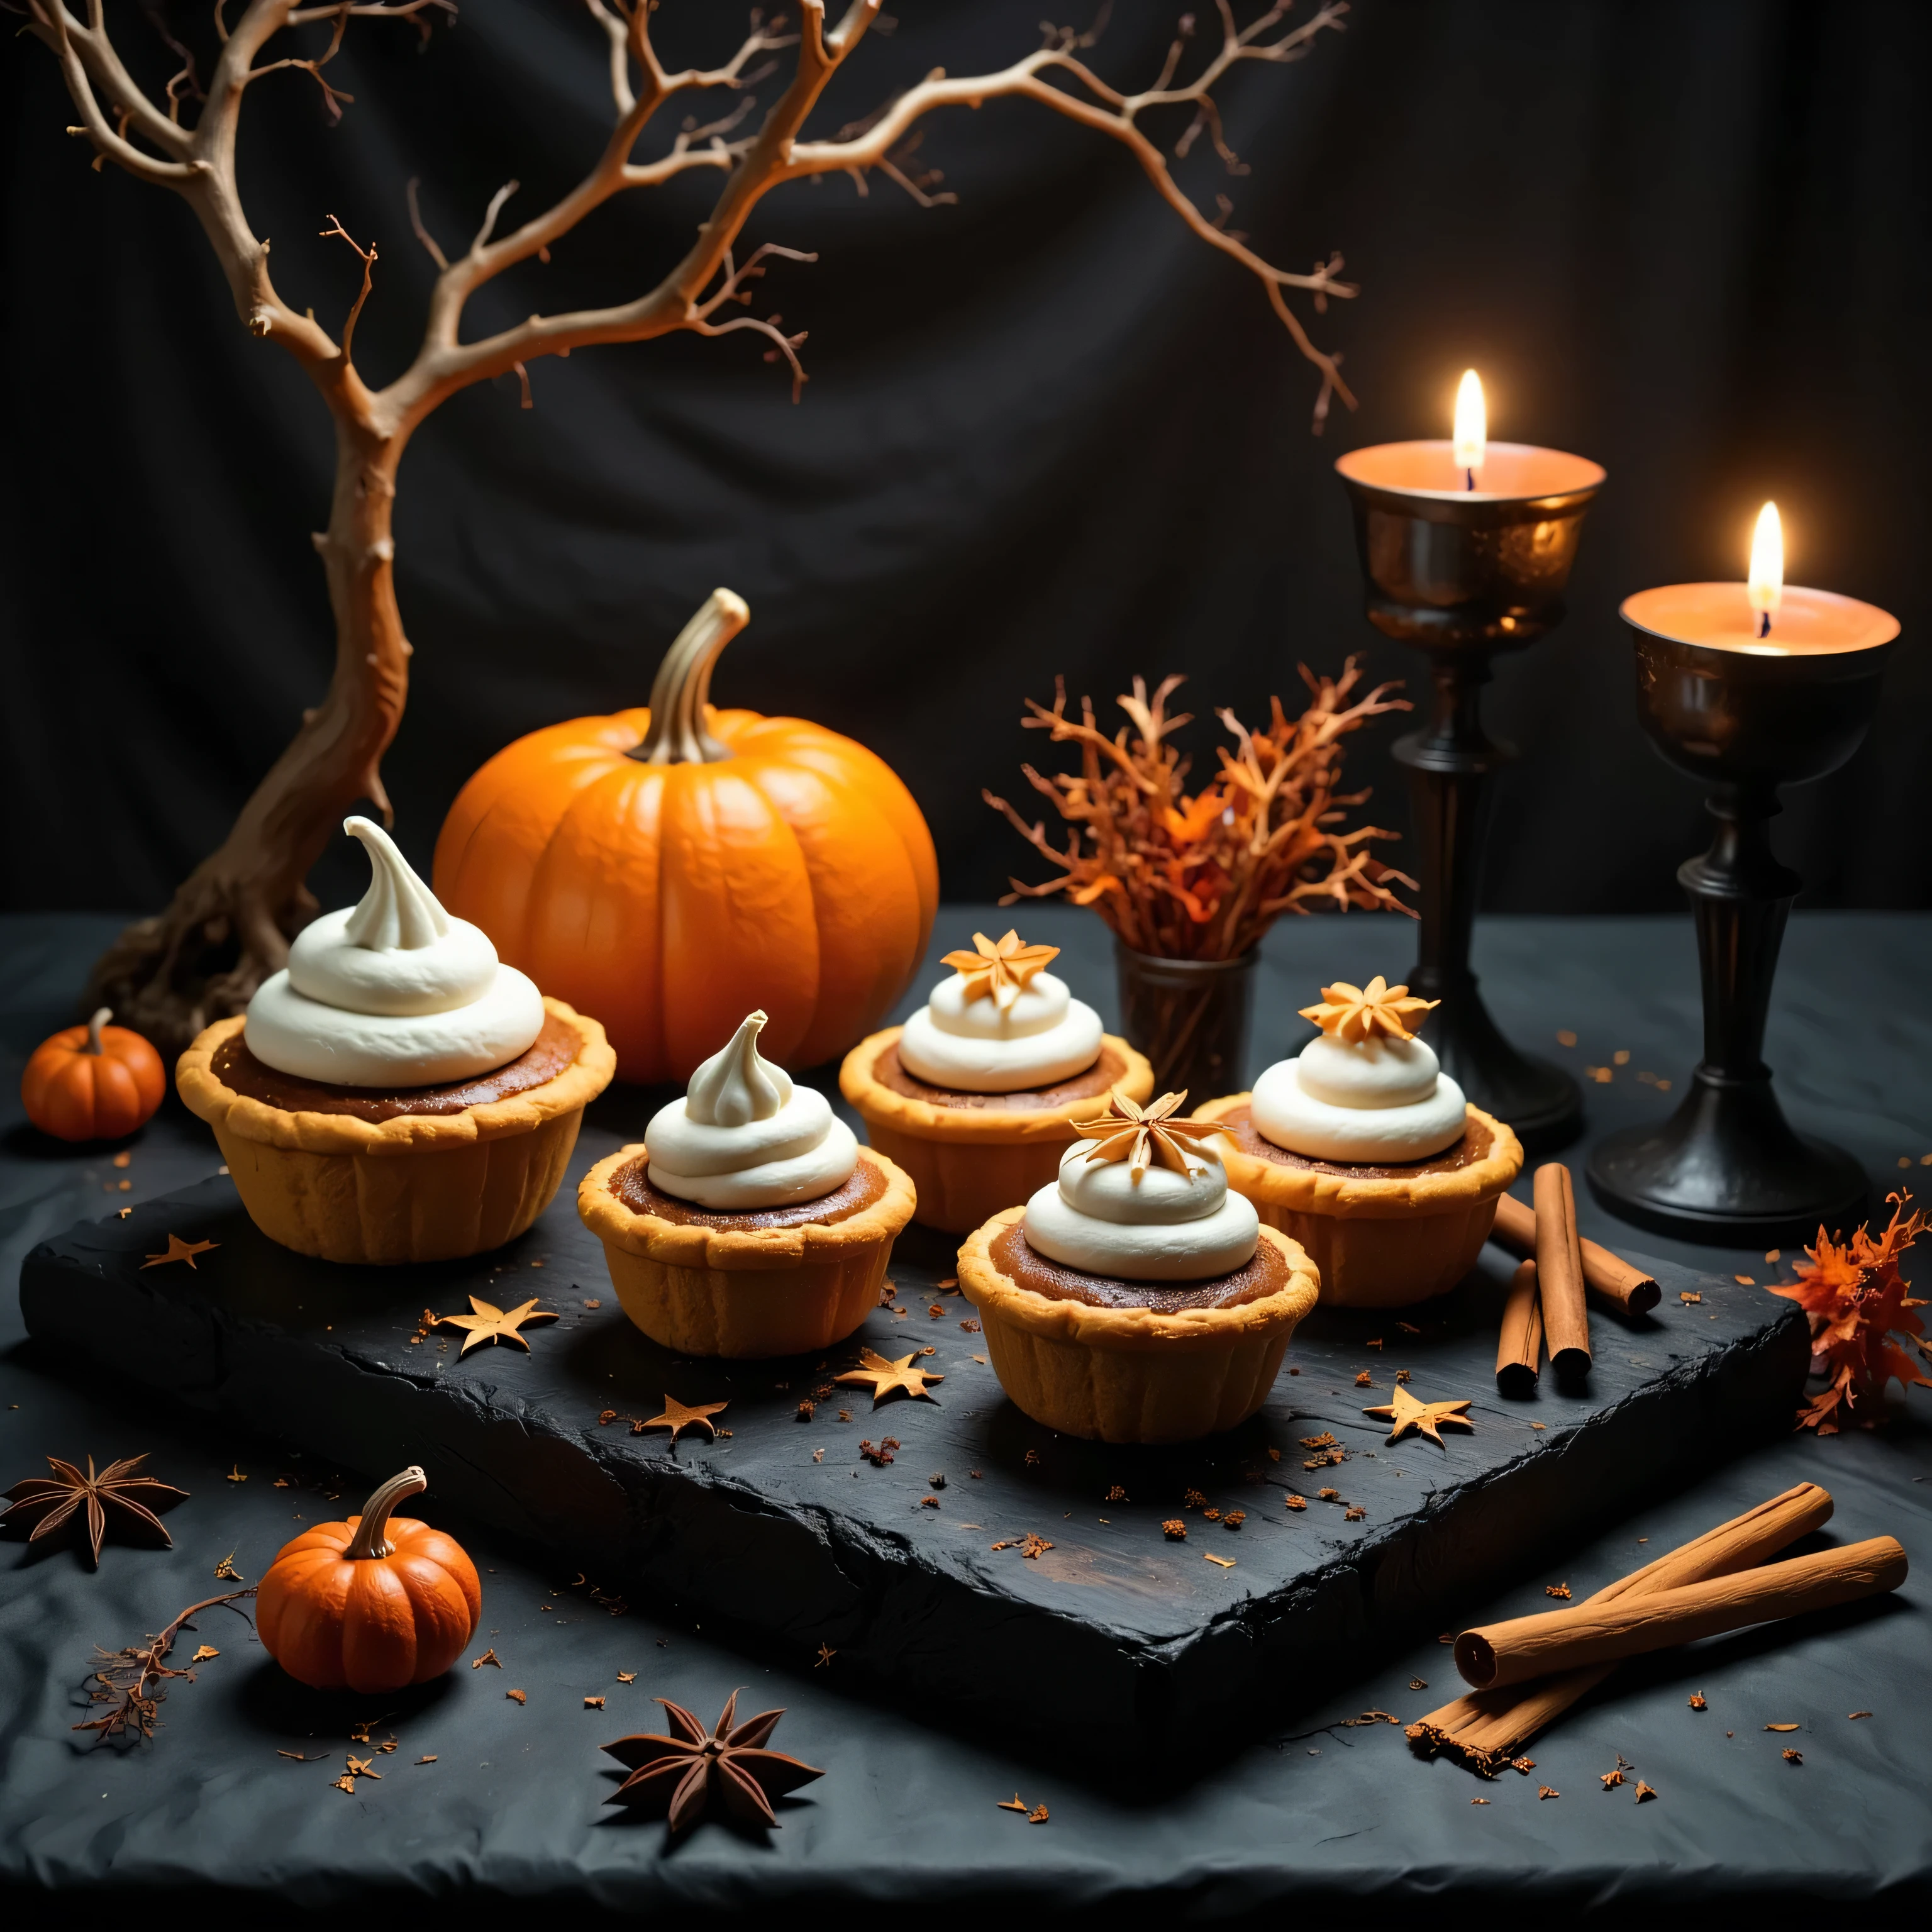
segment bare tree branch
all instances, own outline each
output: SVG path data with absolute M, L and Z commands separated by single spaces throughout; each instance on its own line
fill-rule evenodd
M 406 187 L 406 197 L 413 232 L 440 270 L 448 267 L 448 260 L 441 248 L 428 232 L 421 217 L 418 197 L 419 177 L 412 177 Z
M 377 249 L 374 243 L 365 251 L 351 237 L 334 215 L 326 217 L 330 226 L 320 232 L 322 238 L 339 238 L 344 240 L 363 263 L 362 283 L 344 326 L 340 353 L 344 364 L 351 361 L 353 332 L 371 289 L 373 267 L 377 258 Z

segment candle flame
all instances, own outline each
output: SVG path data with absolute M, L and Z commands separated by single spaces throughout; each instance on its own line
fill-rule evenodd
M 1473 489 L 1474 477 L 1480 472 L 1485 460 L 1486 440 L 1486 406 L 1482 385 L 1476 371 L 1471 368 L 1463 372 L 1456 395 L 1454 416 L 1453 459 L 1455 466 L 1466 471 Z
M 1784 545 L 1780 517 L 1774 502 L 1766 502 L 1760 512 L 1754 532 L 1750 557 L 1748 593 L 1750 608 L 1760 616 L 1759 636 L 1767 635 L 1780 604 L 1784 571 Z

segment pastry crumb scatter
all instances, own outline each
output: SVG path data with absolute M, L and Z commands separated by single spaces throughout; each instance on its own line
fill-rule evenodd
M 966 1319 L 961 1322 L 958 1325 L 963 1331 L 970 1334 L 977 1334 L 982 1332 L 981 1323 L 976 1320 Z M 984 1359 L 975 1356 L 975 1360 Z
M 1311 1450 L 1316 1450 L 1336 1446 L 1337 1440 L 1331 1432 L 1326 1431 L 1318 1436 L 1300 1439 L 1300 1447 Z
M 1783 1750 L 1781 1754 L 1784 1761 L 1796 1765 L 1802 1765 L 1802 1752 L 1790 1747 Z
M 1289 1493 L 1286 1498 L 1286 1508 L 1292 1511 L 1304 1511 L 1307 1506 L 1305 1498 L 1297 1494 Z
M 1204 1520 L 1211 1522 L 1219 1522 L 1221 1518 L 1221 1513 L 1218 1508 L 1210 1507 L 1204 1511 Z
M 1554 1788 L 1546 1785 L 1540 1785 L 1538 1790 L 1539 1801 L 1560 1797 L 1560 1792 Z
M 1366 1368 L 1358 1373 L 1355 1378 L 1355 1387 L 1373 1387 L 1370 1373 Z
M 1695 1711 L 1702 1711 L 1708 1708 L 1708 1702 L 1702 1693 L 1693 1693 L 1688 1700 L 1689 1708 Z
M 1686 1291 L 1680 1292 L 1679 1298 L 1681 1303 L 1687 1304 L 1700 1304 L 1702 1298 L 1700 1293 Z
M 506 1696 L 507 1699 L 514 1701 L 520 1706 L 526 1704 L 528 1694 L 520 1688 L 512 1688 L 506 1690 Z
M 1029 1533 L 1019 1544 L 1023 1557 L 1030 1560 L 1036 1560 L 1042 1554 L 1056 1546 L 1052 1543 L 1032 1533 Z
M 1333 1488 L 1322 1488 L 1318 1492 L 1318 1499 L 1333 1502 L 1340 1500 L 1338 1491 Z
M 1187 1534 L 1187 1527 L 1180 1519 L 1171 1519 L 1163 1521 L 1161 1526 L 1164 1534 L 1169 1540 L 1184 1540 Z
M 1204 1493 L 1197 1489 L 1190 1487 L 1184 1491 L 1184 1508 L 1191 1509 L 1204 1505 L 1206 1499 Z
M 937 1510 L 940 1507 L 940 1498 L 935 1495 L 929 1494 L 920 1498 L 920 1506 Z
M 1126 1502 L 1130 1500 L 1126 1492 L 1121 1486 L 1116 1484 L 1111 1486 L 1103 1500 L 1108 1503 Z
M 1227 1512 L 1222 1520 L 1225 1528 L 1231 1530 L 1239 1530 L 1246 1520 L 1246 1512 L 1238 1509 Z
M 584 1706 L 588 1709 L 604 1709 L 606 1700 L 603 1695 L 594 1696 L 586 1696 L 584 1699 Z
M 1546 1597 L 1564 1600 L 1570 1600 L 1573 1594 L 1570 1585 L 1566 1582 L 1544 1586 Z
M 1345 1511 L 1345 1520 L 1352 1522 L 1363 1520 L 1366 1516 L 1366 1509 L 1360 1505 L 1349 1505 Z

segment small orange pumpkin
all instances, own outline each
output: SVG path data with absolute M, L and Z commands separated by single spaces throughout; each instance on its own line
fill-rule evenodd
M 158 1052 L 146 1038 L 131 1030 L 109 1025 L 112 1010 L 103 1006 L 86 1025 L 69 1028 L 52 1035 L 37 1048 L 26 1064 L 21 1088 L 22 1100 L 28 1119 L 44 1132 L 70 1142 L 117 1138 L 130 1134 L 152 1117 L 166 1092 L 166 1073 Z
M 364 1694 L 390 1692 L 439 1676 L 452 1666 L 475 1632 L 481 1612 L 481 1586 L 472 1562 L 456 1541 L 416 1520 L 389 1518 L 395 1504 L 428 1486 L 423 1470 L 413 1466 L 382 1484 L 370 1497 L 360 1516 L 317 1526 L 284 1546 L 259 1585 L 256 1628 L 264 1647 L 287 1673 L 315 1689 L 350 1688 Z
M 434 889 L 445 906 L 488 932 L 503 959 L 604 1026 L 624 1081 L 684 1080 L 754 1007 L 770 1014 L 760 1050 L 794 1069 L 832 1060 L 878 1025 L 922 962 L 938 897 L 932 838 L 912 796 L 890 766 L 858 743 L 808 722 L 710 706 L 709 682 L 718 654 L 750 617 L 741 598 L 717 590 L 670 646 L 652 686 L 650 707 L 568 722 L 527 735 L 496 755 L 465 784 L 443 825 L 434 856 Z

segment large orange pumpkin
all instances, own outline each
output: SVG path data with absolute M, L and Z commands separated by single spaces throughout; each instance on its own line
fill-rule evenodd
M 23 1107 L 30 1120 L 44 1132 L 70 1142 L 117 1138 L 132 1132 L 154 1114 L 166 1092 L 166 1073 L 158 1052 L 146 1038 L 132 1030 L 108 1025 L 112 1010 L 103 1006 L 86 1025 L 70 1028 L 52 1035 L 34 1051 L 23 1071 L 21 1090 Z
M 472 1563 L 457 1542 L 416 1520 L 390 1517 L 395 1504 L 427 1487 L 423 1470 L 413 1466 L 378 1487 L 358 1518 L 316 1526 L 284 1546 L 260 1582 L 256 1604 L 256 1630 L 266 1651 L 291 1676 L 316 1689 L 350 1688 L 368 1695 L 392 1691 L 440 1676 L 453 1664 L 476 1629 L 482 1606 L 480 1582 Z
M 519 740 L 488 762 L 463 788 L 442 826 L 434 859 L 434 888 L 446 908 L 488 932 L 503 959 L 604 1026 L 623 1079 L 645 1083 L 686 1078 L 756 1008 L 770 1016 L 760 1048 L 783 1065 L 806 1067 L 836 1058 L 880 1023 L 922 960 L 938 899 L 937 862 L 928 830 L 906 787 L 878 756 L 850 740 L 808 722 L 710 706 L 709 679 L 718 654 L 750 616 L 742 599 L 719 590 L 675 640 L 656 675 L 650 706 L 556 724 Z

